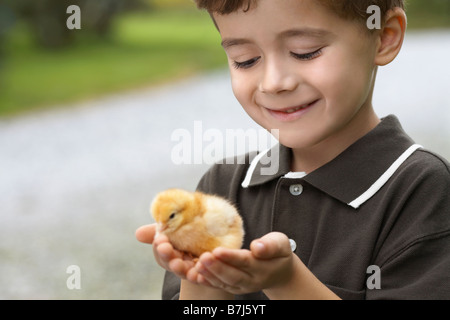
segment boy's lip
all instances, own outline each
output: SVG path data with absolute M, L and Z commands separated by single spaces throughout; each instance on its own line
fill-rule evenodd
M 318 99 L 306 104 L 298 105 L 298 106 L 281 109 L 266 108 L 271 115 L 276 119 L 280 121 L 293 121 L 298 119 L 299 118 L 313 107 L 320 100 Z

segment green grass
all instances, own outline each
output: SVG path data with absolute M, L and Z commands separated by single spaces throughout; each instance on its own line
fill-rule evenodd
M 17 25 L 10 36 L 7 48 L 7 59 L 0 74 L 2 78 L 0 98 L 0 116 L 11 115 L 37 109 L 84 99 L 88 99 L 104 94 L 156 84 L 190 75 L 199 71 L 223 66 L 226 62 L 225 56 L 220 46 L 220 38 L 207 14 L 196 11 L 130 14 L 117 20 L 112 38 L 105 41 L 95 41 L 95 39 L 82 39 L 69 48 L 49 51 L 35 46 L 24 25 Z

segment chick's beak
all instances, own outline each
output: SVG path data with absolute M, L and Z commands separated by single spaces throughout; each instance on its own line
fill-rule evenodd
M 160 233 L 167 229 L 168 225 L 167 227 L 167 224 L 164 224 L 160 222 L 157 225 L 157 231 Z

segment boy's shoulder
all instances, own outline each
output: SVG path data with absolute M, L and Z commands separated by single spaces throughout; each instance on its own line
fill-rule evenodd
M 450 163 L 443 157 L 437 153 L 421 147 L 420 149 L 416 150 L 400 169 L 401 169 L 400 173 L 406 174 L 417 179 L 425 179 L 430 180 L 431 183 L 448 185 L 450 188 Z M 446 194 L 450 197 L 450 193 Z
M 450 164 L 447 159 L 437 153 L 432 151 L 425 148 L 421 148 L 416 151 L 415 155 L 411 157 L 410 164 L 431 172 L 436 172 L 443 174 L 450 174 Z
M 383 247 L 378 254 L 378 265 L 384 265 L 396 258 L 400 257 L 402 252 L 413 246 L 433 240 L 446 242 L 448 247 L 450 236 L 450 164 L 445 158 L 436 153 L 424 148 L 419 148 L 402 164 L 390 181 L 384 188 L 383 194 L 386 200 L 384 208 L 384 214 L 386 223 L 385 230 L 389 230 L 386 234 L 386 238 L 383 242 Z

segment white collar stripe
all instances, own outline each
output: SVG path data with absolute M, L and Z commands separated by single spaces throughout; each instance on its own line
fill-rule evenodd
M 403 153 L 388 169 L 369 189 L 357 198 L 348 204 L 350 206 L 356 209 L 360 207 L 364 203 L 376 194 L 386 183 L 394 174 L 397 170 L 414 152 L 420 148 L 424 148 L 420 145 L 414 144 Z
M 284 178 L 291 179 L 301 179 L 307 176 L 306 172 L 291 172 L 287 173 L 284 177 Z
M 241 185 L 244 188 L 248 188 L 249 184 L 250 186 L 251 179 L 255 170 L 257 165 L 263 156 L 267 154 L 271 149 L 270 148 L 265 151 L 260 153 L 255 157 L 251 163 L 249 168 L 246 174 L 246 176 L 244 180 Z

